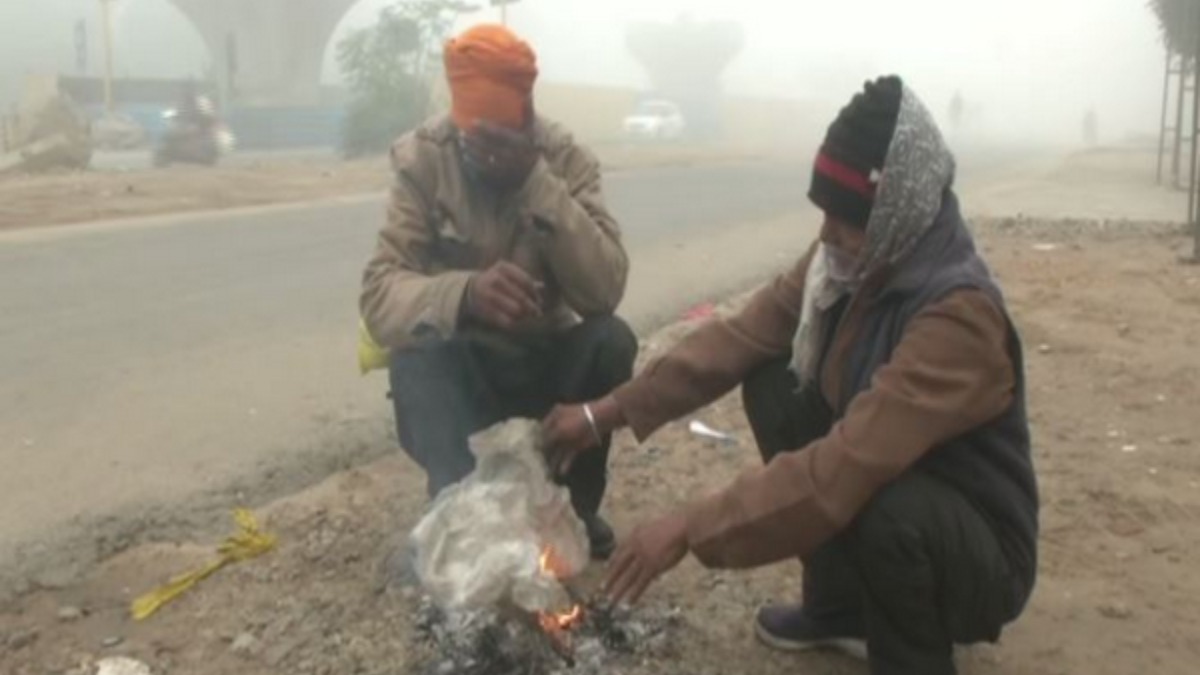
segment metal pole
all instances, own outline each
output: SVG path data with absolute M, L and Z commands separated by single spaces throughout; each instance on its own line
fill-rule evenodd
M 1192 52 L 1190 56 L 1191 64 L 1191 78 L 1193 98 L 1192 104 L 1190 129 L 1191 135 L 1191 154 L 1189 166 L 1188 184 L 1189 192 L 1189 223 L 1194 220 L 1196 176 L 1196 169 L 1198 136 L 1197 131 L 1200 127 L 1200 39 L 1200 35 L 1193 37 Z M 1194 2 L 1188 4 L 1188 10 L 1186 15 L 1189 25 L 1196 27 L 1200 15 Z
M 1194 62 L 1192 67 L 1193 79 L 1193 98 L 1191 127 L 1191 151 L 1188 188 L 1189 192 L 1188 221 L 1194 229 L 1196 225 L 1196 198 L 1197 176 L 1197 158 L 1200 151 L 1200 113 L 1200 66 L 1200 59 L 1193 55 Z
M 1163 177 L 1163 165 L 1165 156 L 1170 82 L 1171 63 L 1173 55 L 1169 46 L 1166 50 L 1166 63 L 1164 73 L 1163 98 L 1161 112 L 1160 133 L 1156 179 L 1156 182 L 1161 186 Z
M 1195 12 L 1195 5 L 1192 3 L 1193 19 L 1196 32 L 1192 34 L 1195 41 L 1193 55 L 1194 62 L 1193 71 L 1195 75 L 1194 88 L 1193 117 L 1192 169 L 1189 190 L 1189 223 L 1192 229 L 1194 239 L 1193 262 L 1200 262 L 1200 215 L 1197 203 L 1197 156 L 1200 151 L 1200 142 L 1197 138 L 1200 134 L 1200 12 Z
M 115 113 L 115 103 L 113 81 L 114 76 L 113 53 L 113 41 L 111 4 L 116 0 L 100 0 L 102 19 L 102 30 L 105 58 L 104 92 L 106 109 L 109 114 Z
M 1172 179 L 1175 188 L 1181 188 L 1181 173 L 1183 132 L 1184 128 L 1183 121 L 1185 106 L 1189 60 L 1185 54 L 1181 56 L 1179 73 L 1175 131 L 1173 142 L 1172 171 Z
M 508 24 L 508 4 L 506 3 L 501 6 L 501 21 L 502 25 L 507 26 Z

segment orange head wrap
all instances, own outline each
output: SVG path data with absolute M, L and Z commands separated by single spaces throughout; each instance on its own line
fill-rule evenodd
M 474 27 L 447 43 L 445 50 L 445 65 L 452 98 L 452 116 L 459 129 L 469 130 L 478 121 L 485 121 L 515 129 L 523 128 L 526 124 L 527 108 L 538 73 L 535 53 L 527 44 L 504 26 L 487 24 Z

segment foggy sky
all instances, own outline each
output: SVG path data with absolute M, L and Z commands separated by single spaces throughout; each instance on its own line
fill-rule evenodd
M 724 19 L 742 22 L 747 36 L 747 50 L 727 73 L 726 84 L 730 93 L 843 102 L 868 78 L 887 73 L 901 74 L 940 116 L 956 91 L 961 91 L 977 128 L 1007 138 L 1079 138 L 1081 119 L 1089 107 L 1095 107 L 1106 139 L 1157 132 L 1164 54 L 1154 19 L 1141 0 L 1010 0 L 1004 3 L 954 0 L 844 0 L 837 2 L 770 0 L 604 0 L 526 0 L 510 9 L 511 25 L 536 46 L 546 79 L 645 87 L 648 80 L 624 50 L 624 26 L 631 20 L 672 20 L 686 13 L 695 19 Z M 353 26 L 368 21 L 384 0 L 364 0 L 345 22 Z M 467 18 L 467 24 L 495 14 L 491 11 Z
M 944 112 L 954 91 L 962 91 L 975 126 L 992 134 L 1015 138 L 1077 137 L 1084 111 L 1095 106 L 1105 138 L 1112 141 L 1133 132 L 1152 133 L 1157 130 L 1164 56 L 1153 18 L 1141 0 L 1010 0 L 1004 4 L 952 0 L 843 0 L 838 2 L 675 0 L 526 0 L 511 9 L 511 24 L 538 49 L 544 79 L 644 88 L 649 82 L 624 49 L 624 27 L 632 20 L 670 20 L 686 13 L 697 19 L 731 19 L 744 24 L 748 48 L 726 75 L 726 89 L 733 94 L 843 102 L 866 78 L 885 73 L 901 73 L 938 115 Z M 10 98 L 23 72 L 74 68 L 72 28 L 76 19 L 88 19 L 96 49 L 97 0 L 0 0 L 0 22 L 6 37 L 0 44 L 0 100 Z M 119 0 L 117 72 L 130 75 L 199 76 L 208 66 L 207 50 L 168 0 Z M 369 23 L 386 0 L 363 0 L 344 21 L 340 31 Z M 491 10 L 463 18 L 464 25 L 496 16 Z M 326 79 L 337 80 L 331 49 Z M 100 65 L 97 49 L 91 60 L 94 75 Z

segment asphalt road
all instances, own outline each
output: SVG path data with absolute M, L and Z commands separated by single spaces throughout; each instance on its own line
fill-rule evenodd
M 297 208 L 269 209 L 20 232 L 0 237 L 0 461 L 0 568 L 26 567 L 53 576 L 56 569 L 80 563 L 146 526 L 189 521 L 179 505 L 226 505 L 231 489 L 249 502 L 393 447 L 382 376 L 359 377 L 354 362 L 359 276 L 382 218 L 382 200 L 361 199 Z M 712 297 L 764 277 L 805 247 L 815 218 L 787 216 L 805 212 L 806 170 L 800 165 L 752 164 L 636 170 L 609 175 L 606 182 L 610 205 L 620 219 L 635 268 L 623 313 L 641 330 L 675 315 L 691 301 Z M 62 546 L 84 532 L 104 542 L 100 549 Z

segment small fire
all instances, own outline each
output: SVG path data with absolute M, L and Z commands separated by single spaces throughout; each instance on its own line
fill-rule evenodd
M 555 634 L 573 629 L 578 625 L 582 618 L 583 610 L 580 605 L 575 605 L 570 611 L 557 613 L 551 612 L 545 612 L 539 613 L 538 618 L 539 623 L 544 631 Z
M 583 615 L 583 605 L 576 604 L 567 612 L 540 612 L 538 616 L 539 623 L 544 631 L 553 634 L 558 634 L 573 629 L 581 622 Z M 545 547 L 539 557 L 539 567 L 542 572 L 556 579 L 561 579 L 563 575 L 563 566 L 550 547 Z
M 552 548 L 545 547 L 539 557 L 539 567 L 542 573 L 555 579 L 561 579 L 567 576 L 566 565 L 563 561 L 556 556 Z

